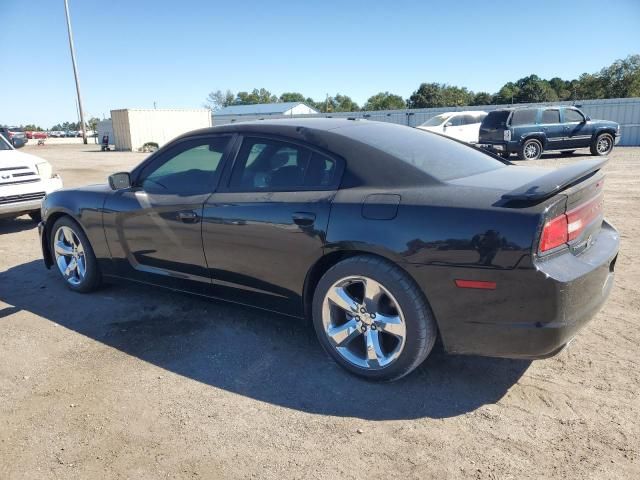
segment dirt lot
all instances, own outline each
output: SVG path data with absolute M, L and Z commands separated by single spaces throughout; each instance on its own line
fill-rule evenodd
M 137 286 L 109 286 L 91 295 L 69 293 L 55 273 L 43 268 L 36 230 L 28 218 L 0 222 L 0 479 L 72 478 L 492 478 L 568 478 L 573 479 L 640 478 L 640 261 L 640 148 L 618 148 L 607 167 L 606 208 L 609 219 L 619 228 L 622 239 L 615 287 L 607 305 L 567 349 L 554 358 L 532 362 L 449 356 L 436 352 L 413 374 L 396 384 L 370 384 L 346 374 L 330 360 L 300 322 L 258 311 Z M 99 152 L 95 145 L 51 145 L 23 148 L 50 160 L 69 186 L 104 181 L 108 173 L 130 168 L 144 158 L 144 154 Z M 545 157 L 535 165 L 557 166 L 578 160 Z

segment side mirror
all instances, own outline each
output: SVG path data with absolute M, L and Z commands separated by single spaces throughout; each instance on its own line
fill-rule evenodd
M 591 119 L 591 117 L 590 116 L 586 116 L 585 118 L 585 122 L 590 121 Z
M 452 122 L 447 122 L 446 124 L 445 122 L 444 128 L 446 129 L 447 127 L 451 127 L 453 125 Z
M 20 137 L 15 137 L 12 139 L 12 143 L 15 149 L 21 148 L 26 144 L 26 140 L 24 138 Z
M 117 190 L 126 189 L 131 187 L 131 180 L 129 172 L 119 172 L 113 174 L 108 177 L 109 184 L 112 190 Z

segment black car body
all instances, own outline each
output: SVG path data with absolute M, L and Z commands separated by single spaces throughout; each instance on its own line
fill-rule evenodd
M 514 153 L 522 159 L 537 159 L 544 150 L 571 152 L 579 148 L 590 147 L 594 155 L 607 155 L 620 139 L 620 125 L 614 122 L 603 120 L 592 120 L 577 108 L 570 106 L 547 106 L 543 107 L 522 107 L 496 110 L 489 113 L 480 126 L 479 143 L 482 147 L 507 156 Z M 527 145 L 535 147 L 527 150 Z
M 308 119 L 249 122 L 199 130 L 180 137 L 151 155 L 127 176 L 112 176 L 111 183 L 55 192 L 44 199 L 40 229 L 46 267 L 56 265 L 54 226 L 65 216 L 77 223 L 91 245 L 102 277 L 141 282 L 228 300 L 299 317 L 311 317 L 314 294 L 324 275 L 342 261 L 359 256 L 379 260 L 391 271 L 396 268 L 406 288 L 417 286 L 448 352 L 522 358 L 541 358 L 559 351 L 598 310 L 611 289 L 619 239 L 616 230 L 602 217 L 603 160 L 581 162 L 561 170 L 516 166 L 464 144 L 435 134 L 388 123 L 335 119 Z M 216 152 L 219 163 L 214 172 L 173 172 L 172 159 L 198 148 Z M 572 214 L 585 224 L 564 238 Z

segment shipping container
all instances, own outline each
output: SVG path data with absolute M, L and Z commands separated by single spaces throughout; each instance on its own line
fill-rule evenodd
M 111 116 L 116 150 L 141 151 L 145 144 L 156 144 L 160 147 L 179 135 L 193 130 L 212 126 L 211 110 L 207 109 L 120 109 L 111 111 Z

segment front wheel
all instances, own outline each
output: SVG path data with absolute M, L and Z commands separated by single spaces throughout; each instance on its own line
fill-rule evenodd
M 542 144 L 539 140 L 535 139 L 531 139 L 524 142 L 520 148 L 518 155 L 518 159 L 531 160 L 535 160 L 539 159 L 542 153 L 543 149 Z
M 406 273 L 392 263 L 381 258 L 366 255 L 348 258 L 328 270 L 317 285 L 313 301 L 313 322 L 315 331 L 323 347 L 336 362 L 349 371 L 370 380 L 391 381 L 407 375 L 424 361 L 433 348 L 437 335 L 436 323 L 423 293 Z
M 597 156 L 603 156 L 607 155 L 612 151 L 614 144 L 614 139 L 612 135 L 608 133 L 602 133 L 597 136 L 593 141 L 590 147 L 591 154 Z
M 101 277 L 96 258 L 88 239 L 80 226 L 70 217 L 64 216 L 57 220 L 51 229 L 50 242 L 51 253 L 58 270 L 66 284 L 71 290 L 83 293 L 91 291 L 98 287 L 101 281 Z

